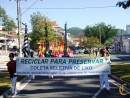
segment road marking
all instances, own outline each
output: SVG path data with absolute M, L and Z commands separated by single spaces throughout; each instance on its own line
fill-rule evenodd
M 96 98 L 102 90 L 100 88 L 94 95 L 92 98 Z
M 119 83 L 114 80 L 109 78 L 109 80 L 107 80 L 116 86 L 119 87 L 121 85 Z M 92 98 L 96 98 L 102 90 L 100 88 L 94 95 Z M 129 91 L 129 93 L 130 93 L 130 92 Z
M 119 87 L 121 85 L 119 83 L 112 79 L 107 80 L 116 86 Z
M 20 86 L 17 90 L 17 93 L 11 97 L 15 97 L 26 85 L 32 80 L 30 79 L 29 79 L 25 82 L 27 83 L 22 84 L 22 87 L 20 84 Z M 18 86 L 19 86 L 19 85 L 18 85 Z
M 110 82 L 119 88 L 121 84 L 120 84 L 114 80 L 110 79 L 109 78 L 109 82 Z M 125 90 L 129 95 L 130 93 L 130 91 L 126 89 Z

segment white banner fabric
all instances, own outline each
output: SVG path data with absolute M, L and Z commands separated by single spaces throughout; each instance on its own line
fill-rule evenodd
M 105 57 L 95 58 L 63 58 L 54 58 L 50 57 L 52 58 L 17 58 L 16 61 L 17 62 L 16 69 L 16 73 L 19 75 L 42 75 L 47 76 L 51 75 L 56 76 L 69 76 L 86 75 L 96 75 L 105 74 L 109 74 L 111 73 L 110 70 L 109 58 Z

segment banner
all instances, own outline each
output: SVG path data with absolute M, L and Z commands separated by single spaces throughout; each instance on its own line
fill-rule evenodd
M 110 69 L 109 58 L 102 58 L 104 57 L 98 58 L 67 58 L 63 57 L 65 58 L 17 58 L 16 60 L 17 64 L 16 69 L 16 73 L 20 75 L 42 75 L 46 76 L 50 75 L 57 76 L 64 76 L 69 75 L 67 76 L 84 75 L 95 75 L 106 74 L 110 74 Z

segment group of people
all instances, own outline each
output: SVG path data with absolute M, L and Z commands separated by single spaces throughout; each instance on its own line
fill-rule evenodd
M 16 82 L 17 78 L 16 69 L 16 61 L 14 60 L 14 56 L 16 56 L 12 53 L 10 53 L 9 56 L 10 60 L 7 64 L 7 68 L 10 75 L 10 76 L 12 83 L 12 91 L 11 89 L 12 94 L 16 94 Z M 104 87 L 104 83 L 105 85 L 106 90 L 110 90 L 110 88 L 108 80 L 108 74 L 101 74 L 100 77 L 100 89 L 103 89 Z M 109 57 L 110 56 L 110 52 L 107 46 L 106 48 L 102 48 L 100 51 L 100 56 L 103 57 Z M 51 57 L 55 56 L 50 53 L 53 51 L 49 51 L 48 54 L 46 52 L 45 57 L 51 56 L 49 57 Z M 34 54 L 34 53 L 35 52 L 31 52 L 30 54 L 32 58 Z M 62 57 L 69 57 L 68 53 L 66 56 L 63 55 Z M 111 63 L 110 59 L 109 60 Z
M 38 53 L 38 57 L 40 58 L 47 57 L 65 57 L 64 52 L 65 51 L 54 51 L 51 50 L 47 51 Z M 67 52 L 66 57 L 70 57 L 72 53 L 71 52 Z

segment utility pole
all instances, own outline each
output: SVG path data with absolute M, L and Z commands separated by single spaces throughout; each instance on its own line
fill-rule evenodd
M 15 0 L 17 3 L 17 16 L 18 24 L 17 22 L 18 26 L 18 36 L 19 50 L 19 56 L 22 57 L 22 53 L 21 44 L 20 36 L 21 26 L 21 15 L 22 15 L 27 11 L 35 4 L 39 1 L 39 0 L 38 0 L 31 5 L 26 11 L 21 14 L 20 5 L 20 1 L 22 0 Z M 12 0 L 10 0 L 10 1 L 11 1 Z M 25 0 L 25 1 L 26 1 L 27 0 Z M 41 1 L 43 0 L 40 0 Z
M 56 30 L 56 48 L 57 46 L 57 35 L 59 30 Z
M 45 50 L 46 53 L 50 51 L 50 49 L 49 46 L 50 48 L 48 36 L 48 31 L 47 22 L 45 18 L 45 36 L 46 48 L 46 52 Z M 50 55 L 51 54 L 47 55 L 50 56 Z
M 123 51 L 123 35 L 122 34 L 123 30 L 121 30 L 121 35 L 120 42 L 121 54 Z
M 22 57 L 22 53 L 21 44 L 20 36 L 21 26 L 21 17 L 20 4 L 20 0 L 17 0 L 17 12 L 18 24 L 18 37 L 19 49 L 19 57 Z
M 7 39 L 6 38 L 7 38 L 5 33 L 5 52 L 7 53 Z
M 20 3 L 21 0 L 15 0 L 17 3 L 17 16 L 16 20 L 17 18 L 18 31 L 18 37 L 19 51 L 19 57 L 22 57 L 22 53 L 21 44 L 20 38 L 21 24 L 21 16 Z M 11 1 L 12 0 L 10 0 L 10 1 Z
M 99 35 L 100 45 L 101 43 L 101 29 L 99 24 Z
M 65 28 L 64 26 L 65 30 L 64 41 L 64 55 L 66 58 L 67 54 L 67 21 L 65 24 Z

